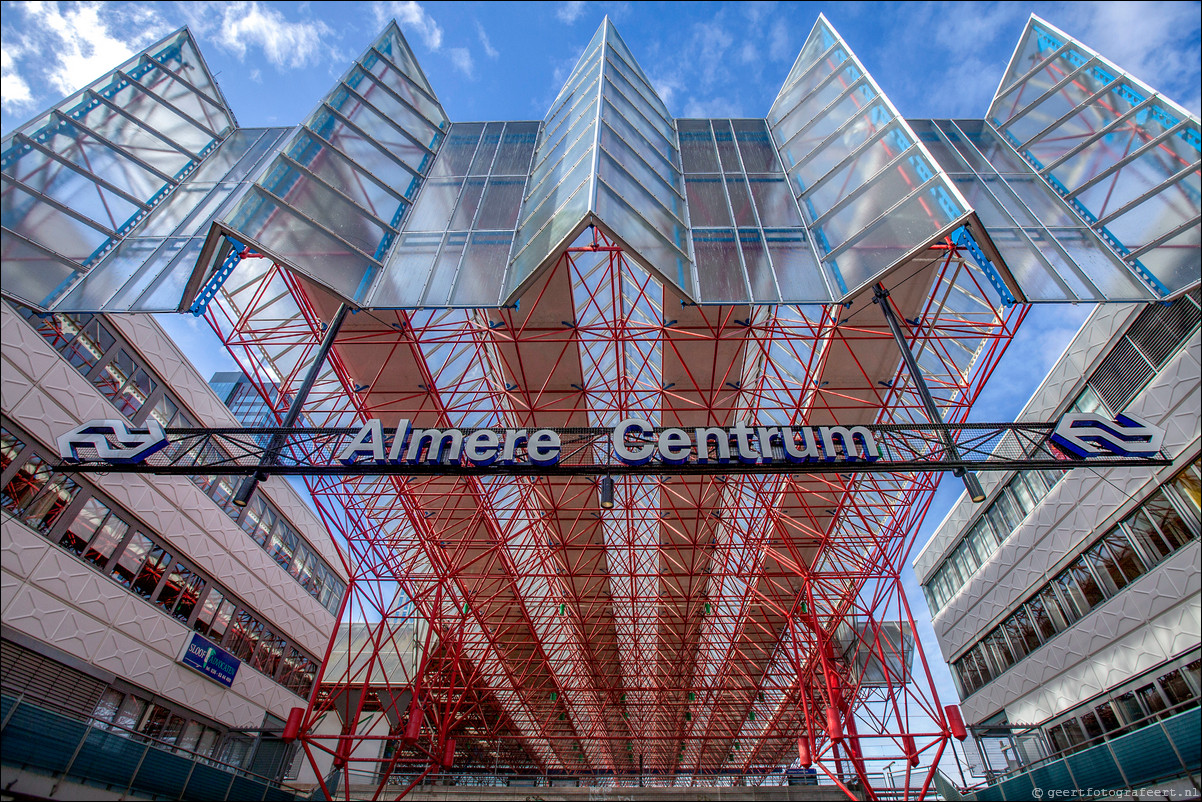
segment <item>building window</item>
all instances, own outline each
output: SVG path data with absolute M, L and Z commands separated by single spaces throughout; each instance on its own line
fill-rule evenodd
M 1046 585 L 1038 590 L 952 665 L 963 695 L 971 694 L 1061 632 L 1198 536 L 1202 528 L 1191 492 L 1199 477 L 1199 461 L 1195 460 L 1150 495 L 1118 525 L 1106 531 Z M 982 670 L 982 661 L 992 669 Z
M 18 304 L 15 308 L 39 334 L 102 393 L 127 418 L 139 426 L 152 417 L 165 427 L 191 428 L 196 424 L 182 412 L 180 403 L 164 389 L 162 381 L 102 321 L 102 316 L 78 316 L 62 313 L 43 315 Z M 345 588 L 333 570 L 314 554 L 293 529 L 283 529 L 277 537 L 274 533 L 277 518 L 283 526 L 282 516 L 257 494 L 259 510 L 270 510 L 271 522 L 263 530 L 258 519 L 248 524 L 243 511 L 232 503 L 239 481 L 237 477 L 214 475 L 197 475 L 189 477 L 234 521 L 242 520 L 243 528 L 309 593 L 331 612 L 335 612 Z M 262 403 L 252 385 L 239 383 L 240 403 L 250 409 L 263 409 L 259 426 L 276 423 L 268 406 Z M 213 443 L 197 443 L 193 448 L 204 449 L 203 462 L 210 465 L 231 461 L 230 456 Z M 172 446 L 163 452 L 168 458 L 178 459 L 183 446 Z M 47 513 L 60 515 L 62 510 L 51 506 Z M 23 489 L 19 486 L 13 486 L 14 493 Z
M 1144 309 L 1098 367 L 1067 411 L 1120 413 L 1151 378 L 1187 343 L 1199 324 L 1199 292 L 1195 291 L 1167 305 L 1150 305 Z M 952 548 L 924 585 L 934 587 L 927 595 L 928 603 L 933 599 L 932 611 L 937 612 L 949 601 L 987 559 L 1051 490 L 1063 475 L 1055 471 L 1018 471 L 966 534 L 963 543 L 970 542 L 975 558 L 973 563 L 966 562 L 959 546 Z M 1188 530 L 1176 528 L 1167 533 L 1148 534 L 1146 544 L 1149 554 L 1159 554 L 1155 561 L 1179 546 L 1159 543 L 1162 534 L 1169 544 L 1183 543 L 1182 536 L 1188 541 Z M 1179 490 L 1185 499 L 1192 499 L 1192 508 L 1198 512 L 1202 493 L 1198 472 L 1195 468 L 1178 476 Z M 986 538 L 977 529 L 986 519 L 991 523 L 993 538 Z M 1146 522 L 1134 522 L 1144 527 Z
M 315 662 L 285 638 L 266 629 L 254 613 L 242 607 L 223 590 L 182 558 L 173 558 L 174 550 L 134 522 L 134 517 L 98 495 L 94 489 L 51 471 L 45 457 L 5 426 L 0 429 L 0 453 L 6 454 L 4 493 L 1 498 L 3 508 L 76 557 L 109 576 L 125 588 L 216 643 L 227 647 L 244 661 L 274 679 L 284 654 L 293 653 L 309 669 L 293 671 L 287 680 L 276 680 L 301 696 L 307 695 L 316 672 Z
M 215 588 L 211 588 L 205 599 L 201 610 L 194 622 L 193 629 L 214 643 L 220 643 L 227 631 L 235 609 L 235 604 L 226 598 L 222 592 Z

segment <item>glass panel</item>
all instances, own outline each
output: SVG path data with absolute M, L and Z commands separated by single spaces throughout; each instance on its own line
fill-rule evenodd
M 126 587 L 130 587 L 134 579 L 138 575 L 142 565 L 154 544 L 148 537 L 140 533 L 135 533 L 130 541 L 122 551 L 113 568 L 112 577 Z
M 175 744 L 183 729 L 185 722 L 183 718 L 177 715 L 172 715 L 168 721 L 159 737 L 160 740 L 168 744 Z
M 799 301 L 822 302 L 830 298 L 830 294 L 824 282 L 815 257 L 802 228 L 775 231 L 769 229 L 764 232 L 769 253 L 782 297 L 786 301 Z
M 690 220 L 694 229 L 706 227 L 729 227 L 731 223 L 730 212 L 727 206 L 727 200 L 721 176 L 705 177 L 686 177 L 685 186 L 688 199 Z
M 226 647 L 234 656 L 245 662 L 250 662 L 255 652 L 264 626 L 252 614 L 243 609 L 239 609 L 233 620 L 233 625 L 227 638 Z
M 216 643 L 220 643 L 234 612 L 234 605 L 231 601 L 227 600 L 221 591 L 214 587 L 208 592 L 201 610 L 198 614 L 193 626 L 194 630 Z
M 254 657 L 253 667 L 270 677 L 274 677 L 280 661 L 285 645 L 284 640 L 270 631 L 265 629 Z
M 1182 671 L 1178 669 L 1165 674 L 1159 677 L 1158 681 L 1161 689 L 1172 705 L 1181 705 L 1193 699 L 1195 695 L 1185 678 Z
M 524 179 L 528 174 L 538 132 L 538 123 L 534 122 L 519 123 L 509 122 L 506 126 L 492 169 L 492 175 L 509 175 L 520 176 Z
M 1040 591 L 1038 598 L 1040 605 L 1049 618 L 1057 631 L 1063 631 L 1077 619 L 1070 608 L 1065 607 L 1053 587 L 1048 586 Z
M 177 563 L 174 569 L 169 575 L 154 603 L 178 619 L 186 621 L 194 608 L 200 592 L 204 586 L 204 580 L 182 563 Z
M 1119 721 L 1110 703 L 1105 702 L 1094 708 L 1095 712 L 1102 727 L 1105 732 L 1113 732 L 1119 728 Z
M 113 723 L 125 731 L 133 731 L 142 717 L 147 705 L 147 701 L 131 694 L 126 696 L 117 712 L 115 719 Z
M 775 284 L 771 267 L 762 237 L 757 229 L 739 229 L 740 245 L 752 293 L 752 300 L 760 303 L 778 301 L 779 297 Z
M 1029 600 L 1026 605 L 1027 611 L 1034 629 L 1045 642 L 1058 632 L 1058 627 L 1049 613 L 1042 593 Z
M 1078 616 L 1083 616 L 1095 606 L 1106 598 L 1104 591 L 1090 572 L 1085 558 L 1081 557 L 1067 569 L 1055 580 L 1064 597 L 1074 606 Z
M 88 498 L 79 512 L 67 527 L 60 541 L 60 545 L 78 555 L 82 553 L 110 511 L 108 507 L 94 498 Z
M 457 276 L 462 254 L 467 242 L 467 234 L 452 232 L 446 236 L 437 262 L 432 272 L 423 302 L 427 306 L 443 306 L 447 301 L 452 287 Z
M 754 210 L 752 206 L 747 185 L 743 176 L 728 176 L 726 178 L 726 187 L 735 221 L 736 226 L 755 226 L 757 223 Z
M 168 709 L 160 705 L 152 704 L 143 716 L 137 730 L 150 738 L 159 739 L 167 726 L 171 714 Z
M 1123 522 L 1132 536 L 1133 541 L 1141 547 L 1151 564 L 1155 564 L 1172 552 L 1173 548 L 1165 541 L 1160 532 L 1143 511 L 1135 510 Z
M 189 721 L 184 728 L 178 740 L 178 746 L 182 749 L 191 751 L 195 751 L 205 727 L 197 721 Z
M 391 256 L 388 266 L 370 302 L 371 307 L 384 308 L 420 305 L 423 293 L 443 238 L 441 233 L 406 234 L 402 234 L 400 245 Z
M 1174 550 L 1182 548 L 1191 538 L 1191 532 L 1173 506 L 1163 490 L 1157 489 L 1143 504 L 1143 509 L 1156 525 L 1164 538 Z
M 1151 715 L 1155 715 L 1162 712 L 1167 708 L 1167 704 L 1157 688 L 1155 684 L 1149 684 L 1140 688 L 1135 691 L 1141 702 Z
M 25 524 L 42 534 L 48 534 L 58 520 L 74 499 L 79 490 L 78 484 L 72 479 L 62 474 L 56 474 L 51 476 L 40 493 L 26 506 L 22 519 Z M 21 477 L 20 473 L 9 484 L 15 484 Z M 20 472 L 25 473 L 25 465 Z M 31 458 L 26 465 L 33 461 Z
M 708 120 L 679 120 L 677 124 L 679 133 L 682 163 L 686 173 L 709 173 L 720 172 L 710 124 Z
M 514 235 L 507 233 L 473 233 L 464 255 L 450 302 L 455 305 L 488 306 L 499 303 L 499 296 Z
M 748 176 L 748 181 L 755 203 L 761 225 L 765 227 L 798 227 L 802 225 L 796 204 L 786 182 L 783 178 L 757 176 Z
M 1112 569 L 1110 572 L 1117 585 L 1121 587 L 1143 574 L 1146 569 L 1143 561 L 1134 547 L 1120 528 L 1116 527 L 1106 534 L 1103 539 L 1103 544 L 1110 557 Z M 1121 583 L 1118 576 L 1122 578 Z
M 764 120 L 733 120 L 731 121 L 744 169 L 748 173 L 758 173 L 779 172 L 780 168 L 776 157 L 776 152 Z
M 145 562 L 133 582 L 131 588 L 135 593 L 149 599 L 153 594 L 167 567 L 171 563 L 172 555 L 166 552 L 162 547 L 155 544 L 149 551 Z
M 1179 493 L 1196 512 L 1202 509 L 1202 482 L 1200 478 L 1196 461 L 1195 464 L 1188 467 L 1173 478 L 1173 485 Z
M 92 715 L 101 721 L 94 721 L 92 725 L 102 729 L 109 729 L 106 725 L 99 722 L 113 722 L 125 694 L 110 688 L 105 691 L 98 702 Z
M 734 135 L 729 120 L 713 120 L 714 135 L 720 162 L 724 171 L 737 173 L 743 170 L 734 140 Z
M 471 228 L 484 191 L 486 179 L 473 177 L 466 180 L 448 228 L 458 230 L 467 230 Z
M 1140 722 L 1146 716 L 1146 712 L 1141 706 L 1134 692 L 1129 691 L 1113 699 L 1116 708 L 1123 722 L 1130 728 L 1130 725 Z
M 706 301 L 745 301 L 749 296 L 739 258 L 739 250 L 734 230 L 699 230 L 693 232 L 694 247 L 701 297 Z
M 525 182 L 524 178 L 490 178 L 481 203 L 481 207 L 475 228 L 484 230 L 493 229 L 506 229 L 511 230 L 515 228 L 520 207 Z

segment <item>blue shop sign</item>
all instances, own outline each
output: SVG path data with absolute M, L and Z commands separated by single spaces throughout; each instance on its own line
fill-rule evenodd
M 183 654 L 182 662 L 205 676 L 229 688 L 242 662 L 226 651 L 214 645 L 200 635 L 194 633 Z

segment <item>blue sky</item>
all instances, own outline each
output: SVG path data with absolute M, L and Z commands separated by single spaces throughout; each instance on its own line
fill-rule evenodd
M 321 2 L 59 3 L 0 3 L 3 48 L 0 126 L 6 133 L 181 25 L 189 25 L 239 121 L 244 127 L 300 123 L 391 17 L 397 19 L 452 121 L 541 118 L 591 36 L 607 13 L 675 116 L 764 116 L 820 11 L 824 12 L 902 114 L 911 117 L 983 117 L 1029 14 L 1035 12 L 1197 115 L 1201 104 L 1199 2 L 1005 3 L 700 3 L 581 2 L 511 3 Z M 1012 420 L 1089 313 L 1087 307 L 1035 307 L 972 416 L 978 420 Z M 161 318 L 205 376 L 230 366 L 198 320 Z M 920 547 L 961 491 L 958 481 L 944 481 L 916 543 Z M 946 703 L 956 697 L 928 624 L 924 641 Z M 907 587 L 915 613 L 925 618 L 925 603 L 911 575 Z

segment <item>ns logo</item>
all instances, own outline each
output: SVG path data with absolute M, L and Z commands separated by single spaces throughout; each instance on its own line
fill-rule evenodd
M 94 460 L 117 464 L 131 464 L 141 462 L 169 444 L 163 426 L 152 418 L 146 421 L 147 429 L 133 429 L 123 420 L 97 420 L 86 423 L 60 436 L 57 440 L 59 455 L 65 461 L 75 463 Z M 79 455 L 83 449 L 95 450 L 95 457 Z

